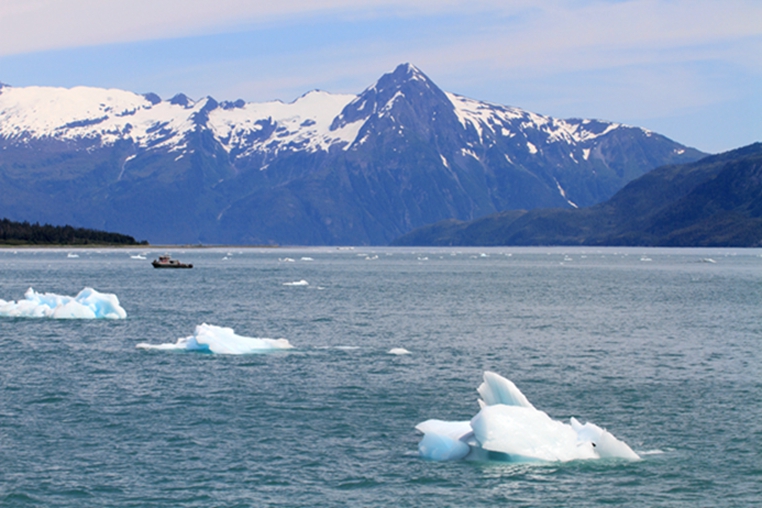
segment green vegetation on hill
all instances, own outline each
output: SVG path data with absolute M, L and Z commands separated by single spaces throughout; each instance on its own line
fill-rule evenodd
M 15 222 L 3 218 L 0 222 L 0 244 L 11 245 L 102 245 L 115 245 L 119 246 L 136 245 L 148 245 L 146 241 L 138 242 L 131 236 L 82 228 L 76 228 L 69 226 L 59 226 L 33 224 L 26 222 Z

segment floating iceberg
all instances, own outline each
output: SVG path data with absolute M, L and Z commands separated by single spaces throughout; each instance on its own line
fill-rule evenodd
M 309 282 L 303 279 L 298 281 L 290 282 L 283 283 L 284 286 L 309 286 Z
M 607 431 L 589 422 L 583 425 L 574 418 L 567 424 L 552 419 L 544 412 L 536 409 L 512 382 L 492 372 L 484 372 L 484 381 L 479 388 L 481 411 L 469 421 L 451 422 L 436 420 L 428 420 L 417 425 L 416 429 L 425 434 L 419 444 L 419 453 L 424 458 L 438 461 L 468 459 L 495 459 L 516 462 L 533 462 L 537 461 L 560 462 L 582 459 L 615 458 L 636 460 L 640 457 L 625 443 L 619 440 Z
M 25 299 L 17 302 L 0 300 L 0 316 L 13 317 L 45 317 L 57 319 L 126 319 L 126 311 L 120 306 L 118 298 L 113 294 L 99 292 L 91 288 L 86 287 L 74 297 L 57 295 L 52 293 L 38 293 L 30 287 L 25 293 Z
M 232 328 L 215 326 L 204 323 L 196 327 L 194 335 L 178 339 L 176 343 L 169 343 L 154 345 L 143 343 L 138 344 L 136 348 L 147 349 L 195 351 L 200 352 L 220 354 L 235 354 L 233 355 L 263 353 L 280 350 L 292 349 L 294 347 L 285 339 L 252 338 L 236 335 Z

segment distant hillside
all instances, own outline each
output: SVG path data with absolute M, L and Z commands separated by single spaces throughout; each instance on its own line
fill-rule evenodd
M 762 142 L 701 160 L 689 164 L 665 166 L 654 170 L 631 182 L 606 202 L 587 208 L 575 210 L 553 209 L 502 212 L 469 222 L 450 220 L 417 229 L 395 240 L 391 245 L 589 245 L 648 246 L 731 246 L 754 247 L 762 246 Z
M 74 228 L 70 226 L 57 226 L 33 224 L 26 222 L 14 222 L 3 218 L 0 222 L 0 245 L 21 245 L 25 244 L 40 245 L 147 245 L 146 241 L 138 242 L 131 236 L 81 228 Z

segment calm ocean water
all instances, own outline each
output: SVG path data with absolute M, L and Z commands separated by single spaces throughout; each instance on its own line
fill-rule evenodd
M 171 254 L 196 266 L 191 270 L 153 270 L 149 261 L 164 251 L 146 251 L 147 260 L 130 259 L 138 250 L 86 250 L 69 259 L 65 250 L 0 250 L 0 299 L 19 300 L 28 288 L 72 296 L 86 286 L 117 295 L 129 315 L 123 322 L 0 318 L 0 505 L 5 506 L 545 506 L 762 506 L 762 250 L 576 249 L 571 248 L 417 249 L 314 249 L 175 249 Z M 487 462 L 429 462 L 418 458 L 416 424 L 426 419 L 467 420 L 478 412 L 476 389 L 486 369 L 511 379 L 536 407 L 565 422 L 572 416 L 604 426 L 644 457 L 640 462 L 590 461 L 534 465 Z M 202 323 L 231 327 L 241 336 L 289 339 L 295 350 L 265 355 L 230 356 L 136 349 L 136 343 L 173 343 Z M 410 350 L 409 356 L 388 354 L 395 346 Z

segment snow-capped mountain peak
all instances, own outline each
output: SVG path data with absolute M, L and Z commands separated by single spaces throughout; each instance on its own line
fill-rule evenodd
M 415 227 L 447 218 L 465 220 L 496 211 L 520 208 L 587 206 L 609 197 L 630 180 L 659 165 L 694 160 L 702 154 L 643 129 L 602 121 L 577 119 L 564 120 L 444 92 L 415 66 L 403 63 L 357 95 L 333 94 L 315 89 L 288 103 L 277 101 L 251 103 L 203 97 L 195 100 L 181 93 L 165 101 L 157 95 L 88 87 L 63 88 L 2 86 L 0 96 L 0 177 L 14 192 L 0 193 L 0 212 L 17 219 L 49 220 L 70 217 L 74 226 L 115 228 L 152 241 L 176 242 L 211 241 L 269 243 L 383 243 Z M 53 217 L 38 214 L 41 204 L 58 214 Z M 156 221 L 157 216 L 182 219 Z M 73 219 L 91 216 L 92 222 Z

